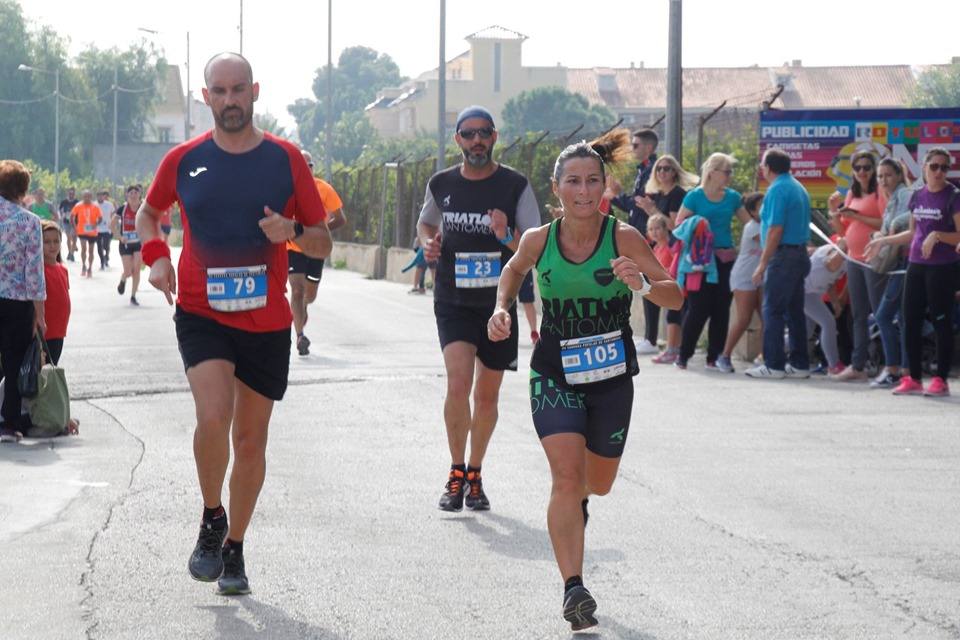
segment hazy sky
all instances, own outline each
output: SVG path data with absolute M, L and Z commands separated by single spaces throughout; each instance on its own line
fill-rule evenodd
M 755 0 L 684 0 L 684 66 L 770 66 L 800 58 L 804 65 L 911 64 L 946 63 L 960 54 L 960 0 L 919 0 L 909 3 L 890 0 L 808 0 L 801 2 L 762 2 Z M 602 0 L 598 2 L 521 0 L 447 1 L 447 59 L 468 49 L 463 37 L 494 24 L 528 35 L 524 48 L 524 65 L 547 65 L 628 67 L 630 63 L 666 66 L 669 0 Z M 213 53 L 239 48 L 240 0 L 171 0 L 142 4 L 96 0 L 66 3 L 62 0 L 20 0 L 27 18 L 37 23 L 45 23 L 71 38 L 73 53 L 93 42 L 102 47 L 123 46 L 146 36 L 164 48 L 170 63 L 185 65 L 185 32 L 191 31 L 191 86 L 199 100 L 203 65 Z M 243 53 L 250 58 L 261 89 L 260 111 L 270 111 L 286 125 L 293 123 L 285 107 L 299 97 L 310 97 L 315 70 L 326 62 L 327 0 L 244 0 Z M 439 0 L 333 0 L 333 61 L 345 46 L 364 45 L 391 55 L 405 76 L 415 76 L 438 65 Z M 137 31 L 138 26 L 162 31 L 155 36 Z M 916 27 L 904 14 L 912 8 Z

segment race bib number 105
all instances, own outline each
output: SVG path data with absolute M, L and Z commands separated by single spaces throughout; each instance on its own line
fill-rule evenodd
M 626 372 L 626 356 L 621 331 L 615 331 L 610 333 L 561 341 L 561 357 L 565 378 L 568 384 L 581 384 L 595 382 L 615 377 Z
M 480 253 L 458 252 L 455 256 L 455 283 L 457 288 L 474 288 L 497 287 L 501 271 L 501 252 L 484 252 Z
M 207 268 L 207 294 L 209 306 L 215 310 L 225 312 L 247 311 L 264 307 L 267 302 L 267 265 L 245 267 Z

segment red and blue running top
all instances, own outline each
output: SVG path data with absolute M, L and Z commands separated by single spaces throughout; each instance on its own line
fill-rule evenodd
M 265 217 L 264 207 L 308 226 L 316 225 L 326 219 L 326 214 L 311 173 L 298 148 L 291 143 L 264 132 L 263 142 L 249 152 L 236 154 L 226 152 L 213 141 L 212 131 L 172 148 L 162 160 L 146 197 L 148 205 L 163 212 L 175 202 L 179 204 L 183 229 L 183 245 L 178 268 L 178 304 L 184 311 L 212 319 L 224 325 L 252 332 L 278 331 L 291 326 L 292 316 L 285 294 L 288 268 L 286 243 L 272 244 L 257 223 Z

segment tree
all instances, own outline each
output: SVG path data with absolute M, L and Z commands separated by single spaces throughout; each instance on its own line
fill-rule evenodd
M 911 107 L 960 107 L 960 64 L 956 62 L 944 68 L 932 68 L 920 75 L 910 94 Z
M 502 113 L 504 122 L 503 130 L 510 135 L 517 135 L 534 131 L 549 131 L 556 134 L 571 131 L 583 123 L 583 131 L 596 132 L 603 130 L 615 123 L 618 118 L 603 105 L 592 105 L 581 95 L 572 93 L 561 87 L 541 87 L 531 90 L 522 92 L 506 102 Z
M 369 141 L 358 128 L 358 120 L 354 118 L 340 126 L 339 122 L 345 113 L 362 114 L 365 107 L 374 100 L 377 91 L 385 87 L 398 85 L 404 81 L 396 64 L 389 55 L 380 53 L 368 47 L 354 46 L 343 50 L 332 72 L 332 78 L 335 89 L 332 104 L 334 127 L 363 136 L 365 145 Z M 322 137 L 326 122 L 326 88 L 328 67 L 325 65 L 317 70 L 312 89 L 316 99 L 302 98 L 288 106 L 288 111 L 297 121 L 299 138 L 307 148 L 318 153 L 322 150 L 314 144 L 318 137 Z M 355 148 L 357 139 L 341 144 L 341 149 Z
M 149 89 L 138 93 L 121 92 L 118 97 L 118 133 L 121 140 L 140 139 L 158 95 L 157 81 L 165 66 L 158 52 L 138 44 L 125 51 L 88 49 L 72 65 L 67 52 L 67 40 L 48 26 L 28 27 L 17 0 L 0 0 L 0 100 L 6 101 L 0 104 L 0 156 L 31 160 L 50 170 L 54 167 L 55 115 L 57 101 L 54 96 L 55 79 L 53 71 L 60 70 L 60 165 L 75 175 L 88 173 L 94 143 L 111 141 L 113 126 L 113 73 L 118 69 L 120 87 Z M 18 70 L 21 64 L 45 71 L 26 72 Z
M 256 113 L 254 116 L 254 122 L 255 126 L 262 130 L 281 138 L 289 138 L 289 134 L 284 127 L 280 125 L 276 117 L 268 112 L 262 114 Z

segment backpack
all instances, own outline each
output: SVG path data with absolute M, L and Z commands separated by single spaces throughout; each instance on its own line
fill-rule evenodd
M 714 235 L 710 229 L 708 221 L 704 219 L 698 223 L 690 240 L 690 245 L 689 258 L 695 270 L 703 270 L 713 263 L 714 257 Z

